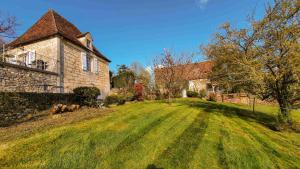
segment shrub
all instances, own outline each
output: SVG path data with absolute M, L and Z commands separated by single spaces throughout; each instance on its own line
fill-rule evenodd
M 112 104 L 122 105 L 126 103 L 126 99 L 122 96 L 114 95 L 110 95 L 112 96 L 107 96 L 104 101 L 104 103 L 107 107 L 108 106 Z
M 206 97 L 206 92 L 203 88 L 202 90 L 200 90 L 199 94 L 199 98 L 203 98 Z
M 215 93 L 211 93 L 208 95 L 208 99 L 206 100 L 216 102 L 217 101 L 217 97 Z
M 85 106 L 93 107 L 96 106 L 97 102 L 97 96 L 101 95 L 100 94 L 100 90 L 98 88 L 94 87 L 77 87 L 79 88 L 75 88 L 73 91 L 75 95 L 76 100 L 80 105 Z
M 154 94 L 155 96 L 155 100 L 162 100 L 163 97 L 162 96 L 161 92 L 159 90 L 155 90 Z
M 119 97 L 117 104 L 118 105 L 124 105 L 126 103 L 126 99 L 123 97 Z
M 187 96 L 190 97 L 198 97 L 199 94 L 197 92 L 193 91 L 187 91 Z
M 139 84 L 135 84 L 134 88 L 135 92 L 135 100 L 140 101 L 144 101 L 144 86 L 142 84 L 138 83 Z
M 129 92 L 128 92 L 125 97 L 125 100 L 128 101 L 134 101 L 135 99 L 135 97 L 133 93 Z

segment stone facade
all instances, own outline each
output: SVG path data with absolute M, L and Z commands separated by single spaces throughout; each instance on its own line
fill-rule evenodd
M 208 79 L 198 79 L 196 80 L 190 80 L 189 83 L 189 89 L 190 91 L 194 91 L 198 92 L 202 90 L 206 90 L 205 91 L 209 90 L 208 88 L 208 84 L 210 83 Z
M 47 63 L 47 65 L 46 70 L 49 71 L 58 73 L 58 69 L 59 69 L 58 65 L 59 60 L 58 55 L 58 44 L 60 40 L 60 38 L 58 37 L 54 37 L 47 39 L 28 44 L 17 48 L 7 50 L 7 54 L 15 55 L 19 55 L 26 52 L 34 52 L 36 61 L 37 60 L 42 60 Z M 17 58 L 17 60 L 21 60 L 21 58 Z
M 96 87 L 100 89 L 102 97 L 106 97 L 110 92 L 109 73 L 109 62 L 97 56 L 92 52 L 82 48 L 59 36 L 51 37 L 50 38 L 19 47 L 14 49 L 8 50 L 7 54 L 12 56 L 21 54 L 22 52 L 35 51 L 35 60 L 42 60 L 48 64 L 44 71 L 49 73 L 42 73 L 35 68 L 25 69 L 21 70 L 22 66 L 18 65 L 18 68 L 12 68 L 4 67 L 0 77 L 1 82 L 0 91 L 14 91 L 19 86 L 35 86 L 45 84 L 43 85 L 55 86 L 55 90 L 51 90 L 51 92 L 71 93 L 75 87 L 85 86 Z M 98 61 L 98 67 L 97 72 L 94 64 L 91 64 L 91 70 L 83 70 L 82 64 L 82 58 L 81 56 L 83 52 L 90 56 L 91 61 Z M 28 87 L 24 87 L 21 91 L 28 92 L 35 92 L 38 90 L 29 89 Z M 10 59 L 6 59 L 6 62 L 10 63 Z M 42 91 L 39 88 L 38 91 Z
M 101 91 L 101 95 L 105 97 L 109 94 L 110 89 L 109 76 L 109 69 L 108 62 L 98 57 L 94 54 L 90 52 L 87 52 L 88 55 L 91 56 L 91 60 L 97 59 L 99 63 L 98 68 L 99 72 L 92 71 L 96 69 L 95 68 L 93 64 L 91 64 L 92 67 L 90 71 L 87 71 L 83 70 L 82 66 L 82 62 L 81 53 L 86 51 L 67 41 L 63 41 L 64 59 L 64 88 L 65 92 L 72 92 L 73 89 L 77 87 L 84 86 L 96 87 L 100 89 Z

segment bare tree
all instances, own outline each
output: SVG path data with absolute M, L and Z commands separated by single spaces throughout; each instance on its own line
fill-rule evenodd
M 6 42 L 6 38 L 13 38 L 13 37 L 15 34 L 15 29 L 17 25 L 16 20 L 17 19 L 13 16 L 11 16 L 3 15 L 0 11 L 0 52 L 2 53 L 4 49 L 3 47 Z
M 13 36 L 14 34 L 15 36 L 15 29 L 17 25 L 16 18 L 13 16 L 8 16 L 1 13 L 0 14 L 0 37 L 7 37 L 9 38 Z
M 159 56 L 156 57 L 153 62 L 154 62 L 154 66 L 155 80 L 156 84 L 161 91 L 165 94 L 166 94 L 168 99 L 168 103 L 171 103 L 171 99 L 173 98 L 185 88 L 187 83 L 187 79 L 185 78 L 189 72 L 187 69 L 188 68 L 188 64 L 192 63 L 192 55 L 182 54 L 178 56 L 174 54 L 172 54 L 169 50 L 165 50 L 163 54 Z

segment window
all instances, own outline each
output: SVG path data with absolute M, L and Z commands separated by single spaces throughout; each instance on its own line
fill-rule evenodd
M 11 63 L 20 65 L 30 67 L 32 67 L 35 61 L 36 61 L 36 56 L 34 55 L 36 55 L 35 51 L 25 51 L 27 52 L 18 53 L 18 54 L 13 57 L 15 58 L 10 58 L 9 61 Z
M 91 71 L 91 58 L 88 54 L 86 58 L 87 58 L 87 71 Z
M 87 47 L 90 48 L 91 48 L 91 41 L 87 39 Z
M 85 71 L 91 71 L 91 57 L 89 55 L 88 56 L 86 52 L 82 52 L 81 54 L 82 60 L 82 69 Z

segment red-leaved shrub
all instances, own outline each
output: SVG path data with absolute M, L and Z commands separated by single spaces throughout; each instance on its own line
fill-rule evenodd
M 142 84 L 138 83 L 137 84 L 136 83 L 134 87 L 135 93 L 135 99 L 138 101 L 144 101 L 144 86 Z

